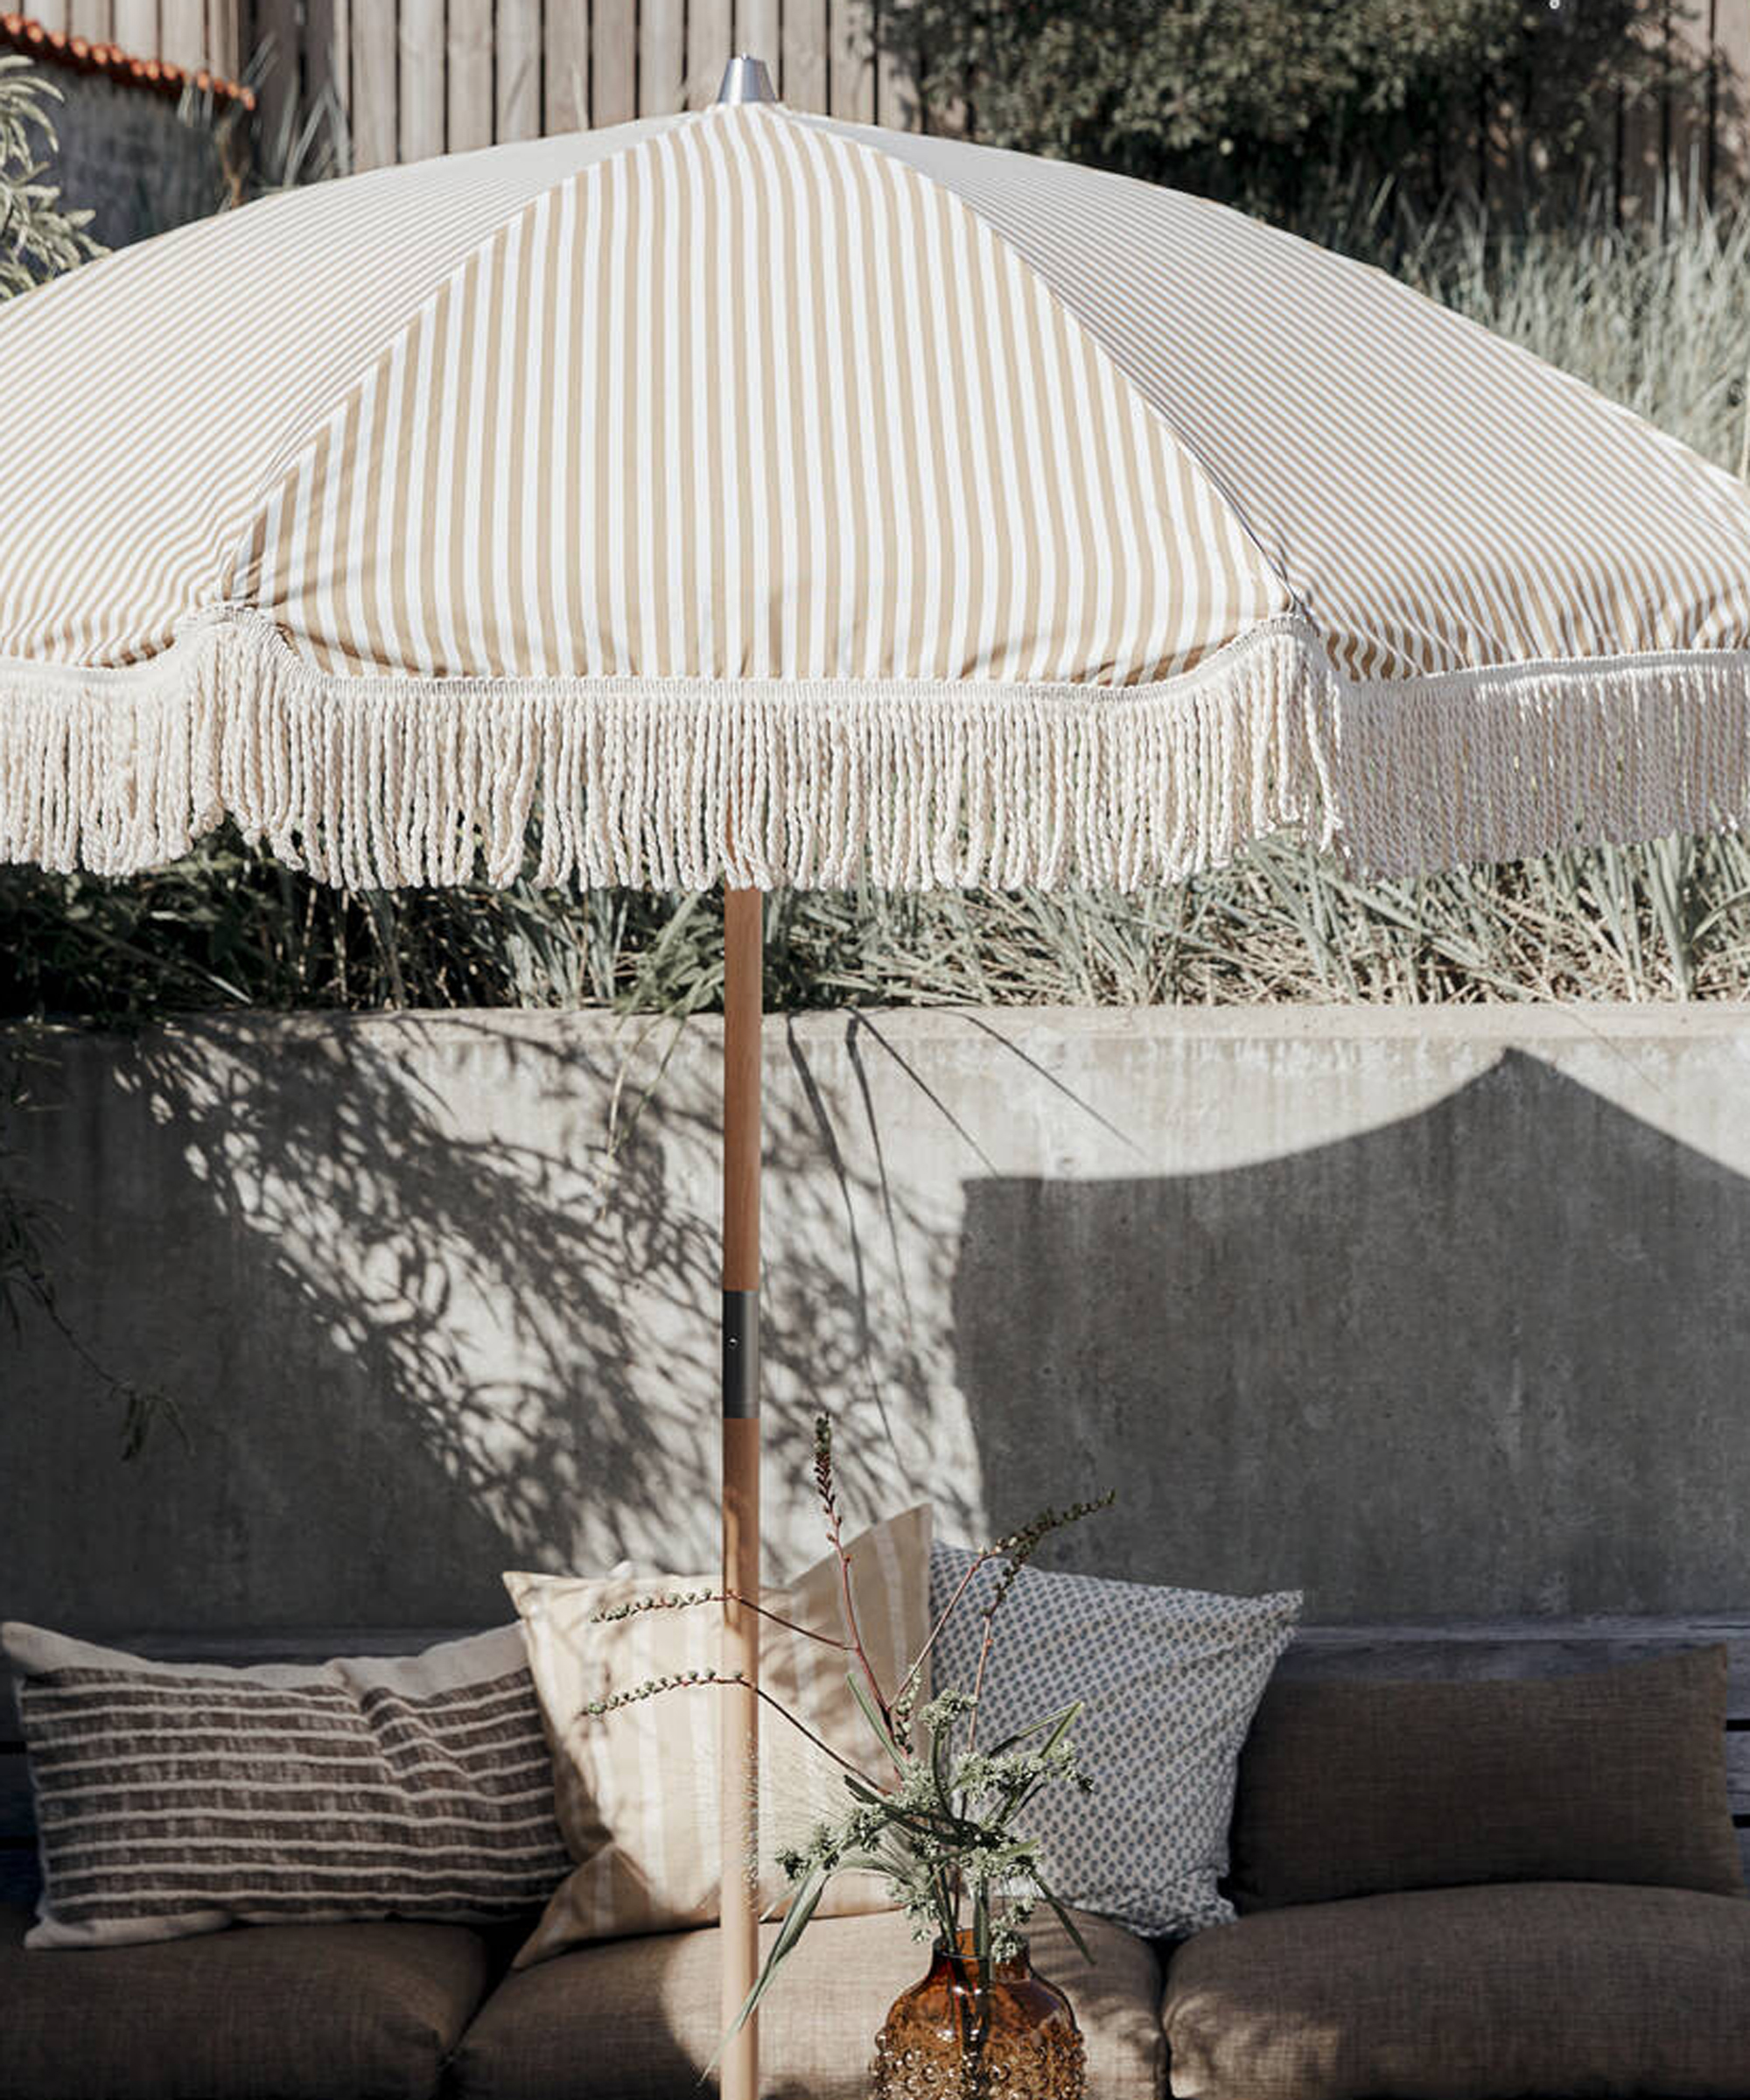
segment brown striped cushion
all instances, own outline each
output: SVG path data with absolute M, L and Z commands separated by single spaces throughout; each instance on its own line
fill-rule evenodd
M 88 1947 L 169 1939 L 239 1922 L 326 1922 L 390 1917 L 478 1922 L 512 1915 L 543 1903 L 570 1865 L 555 1818 L 551 1767 L 520 1629 L 514 1626 L 404 1657 L 249 1669 L 162 1665 L 15 1623 L 0 1630 L 15 1675 L 35 1795 L 45 1886 L 31 1947 Z

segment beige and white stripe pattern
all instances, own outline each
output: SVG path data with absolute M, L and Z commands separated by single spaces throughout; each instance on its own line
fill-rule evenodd
M 707 1685 L 682 1686 L 598 1717 L 584 1711 L 591 1703 L 654 1681 L 714 1670 L 720 1654 L 721 1608 L 705 1604 L 644 1611 L 604 1624 L 598 1614 L 653 1595 L 694 1596 L 717 1589 L 707 1576 L 592 1580 L 514 1573 L 504 1578 L 523 1621 L 531 1667 L 550 1732 L 560 1824 L 577 1863 L 516 1959 L 520 1967 L 581 1942 L 712 1922 L 719 1916 L 721 1886 L 718 1769 L 718 1693 Z M 878 1749 L 847 1684 L 847 1654 L 794 1629 L 814 1628 L 836 1642 L 844 1637 L 838 1562 L 830 1555 L 788 1584 L 764 1590 L 760 1686 L 859 1770 L 878 1771 Z M 853 1592 L 865 1650 L 890 1697 L 928 1637 L 931 1513 L 921 1506 L 871 1528 L 850 1544 Z M 846 1805 L 838 1767 L 777 1717 L 760 1726 L 761 1909 L 781 1906 L 787 1885 L 770 1858 L 783 1842 L 803 1843 L 816 1824 Z M 850 1872 L 834 1879 L 821 1903 L 825 1914 L 886 1908 L 892 1899 L 878 1877 Z
M 233 1922 L 304 1922 L 398 1916 L 434 1921 L 514 1917 L 543 1903 L 569 1866 L 555 1815 L 551 1765 L 521 1636 L 514 1627 L 427 1650 L 422 1656 L 245 1670 L 164 1666 L 20 1625 L 5 1628 L 30 1760 L 45 1884 L 32 1947 L 116 1946 L 208 1931 Z
M 1202 463 L 1278 564 L 1346 679 L 1400 681 L 1545 660 L 1740 648 L 1750 633 L 1750 509 L 1743 486 L 1553 368 L 1385 276 L 1218 205 L 1110 174 L 927 137 L 858 131 L 962 196 L 1043 276 Z
M 1291 606 L 1285 591 L 1169 430 L 1017 254 L 951 194 L 888 157 L 802 126 L 725 110 L 622 152 L 537 199 L 441 284 L 324 423 L 260 510 L 227 596 L 262 609 L 305 659 L 325 671 L 588 680 L 916 681 L 1130 686 L 1166 679 Z
M 168 858 L 227 813 L 288 860 L 353 886 L 511 878 L 534 837 L 540 880 L 654 885 L 1142 883 L 1212 864 L 1278 824 L 1319 822 L 1357 858 L 1391 868 L 1738 821 L 1750 801 L 1750 503 L 1743 488 L 1569 381 L 1380 276 L 1208 204 L 1079 168 L 752 106 L 454 158 L 280 198 L 105 261 L 0 312 L 0 358 L 107 376 L 101 406 L 69 389 L 0 467 L 0 856 L 120 872 Z

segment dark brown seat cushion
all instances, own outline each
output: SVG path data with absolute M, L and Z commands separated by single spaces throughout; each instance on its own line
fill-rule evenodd
M 1164 2012 L 1174 2094 L 1193 2100 L 1353 2100 L 1388 2094 L 1398 2100 L 1489 2100 L 1497 2096 L 1750 2095 L 1750 1902 L 1692 1892 L 1603 1884 L 1528 1884 L 1395 1894 L 1260 1913 L 1199 1935 L 1176 1950 L 1168 1971 Z
M 1730 1812 L 1726 1771 L 1726 1649 L 1713 1647 L 1600 1672 L 1531 1681 L 1276 1684 L 1263 1699 L 1241 1761 L 1231 1845 L 1230 1890 L 1241 1911 L 1397 1890 L 1509 1880 L 1600 1880 L 1734 1894 L 1743 1887 L 1740 1856 Z
M 186 1940 L 112 1950 L 26 1952 L 22 1944 L 30 1913 L 14 1908 L 0 1912 L 0 2100 L 422 2100 L 438 2092 L 444 2064 L 494 1973 L 486 1939 L 466 1927 L 391 1923 L 239 1928 Z
M 698 2100 L 700 2076 L 719 2041 L 718 1936 L 715 1928 L 597 1943 L 511 1974 L 493 1995 L 466 2036 L 452 2068 L 452 2093 L 471 2100 Z M 874 2038 L 893 1998 L 924 1972 L 928 1959 L 901 1914 L 885 1913 L 814 1922 L 761 2011 L 762 2094 L 769 2100 L 866 2100 Z M 1151 1945 L 1109 1924 L 1079 1919 L 1097 1962 L 1089 1969 L 1055 1924 L 1031 1932 L 1035 1967 L 1069 1996 L 1087 2041 L 1091 2100 L 1156 2100 L 1163 2090 L 1164 2051 L 1158 2020 L 1160 1971 Z

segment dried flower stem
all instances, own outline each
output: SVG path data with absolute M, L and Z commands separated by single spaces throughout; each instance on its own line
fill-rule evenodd
M 926 1640 L 911 1665 L 896 1697 L 896 1704 L 902 1704 L 920 1679 L 922 1670 L 939 1638 L 959 1606 L 977 1572 L 991 1559 L 998 1557 L 998 1549 L 992 1547 L 980 1550 L 965 1570 L 948 1602 L 934 1622 Z
M 815 1428 L 815 1476 L 817 1494 L 823 1512 L 830 1543 L 839 1564 L 843 1605 L 850 1652 L 854 1655 L 888 1735 L 895 1733 L 892 1704 L 884 1691 L 863 1642 L 856 1613 L 850 1558 L 843 1543 L 832 1464 L 832 1427 L 830 1417 L 823 1413 L 816 1416 Z M 903 1761 L 895 1759 L 896 1768 L 903 1772 Z
M 867 1785 L 875 1784 L 862 1769 L 838 1752 L 780 1700 L 762 1686 L 754 1686 L 756 1696 L 776 1712 L 848 1774 Z
M 993 1644 L 995 1619 L 994 1607 L 984 1614 L 984 1623 L 978 1660 L 976 1669 L 972 1690 L 973 1708 L 968 1722 L 968 1752 L 976 1751 L 980 1706 L 989 1656 Z
M 766 1620 L 817 1642 L 849 1653 L 852 1644 L 844 1639 L 802 1624 L 753 1601 L 738 1591 L 728 1591 L 722 1594 L 720 1600 L 739 1603 Z
M 626 1691 L 612 1694 L 590 1703 L 581 1709 L 582 1714 L 598 1718 L 673 1690 L 698 1687 L 738 1685 L 753 1690 L 756 1696 L 841 1768 L 869 1788 L 876 1788 L 878 1782 L 836 1749 L 763 1685 L 749 1685 L 742 1671 L 725 1673 L 708 1670 L 691 1670 L 650 1681 Z
M 983 1688 L 993 1640 L 995 1618 L 1022 1572 L 1047 1536 L 1112 1506 L 1116 1490 L 1110 1489 L 1096 1500 L 1074 1502 L 1061 1511 L 1049 1505 L 1018 1530 L 999 1541 L 988 1558 L 1002 1558 L 1007 1564 L 992 1598 L 982 1611 L 984 1625 L 972 1692 L 973 1706 L 969 1723 L 968 1752 L 976 1750 Z
M 763 1619 L 818 1642 L 849 1653 L 851 1643 L 836 1636 L 801 1624 L 735 1590 L 691 1592 L 639 1598 L 620 1606 L 606 1608 L 592 1615 L 591 1624 L 613 1624 L 648 1612 L 690 1608 L 703 1604 L 738 1603 Z

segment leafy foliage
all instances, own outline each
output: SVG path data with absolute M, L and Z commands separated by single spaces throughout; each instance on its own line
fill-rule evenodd
M 957 1942 L 962 1906 L 970 1914 L 975 1942 L 996 1963 L 1012 1959 L 1022 1950 L 1023 1930 L 1041 1901 L 1053 1902 L 1038 1842 L 1016 1832 L 1014 1819 L 1044 1787 L 1062 1782 L 1088 1794 L 1093 1785 L 1078 1763 L 1070 1732 L 1082 1711 L 1079 1703 L 1043 1718 L 990 1752 L 978 1752 L 970 1741 L 978 1701 L 965 1690 L 949 1690 L 920 1705 L 896 1761 L 896 1777 L 879 1788 L 848 1775 L 844 1782 L 853 1802 L 838 1818 L 822 1823 L 806 1844 L 779 1855 L 794 1901 L 842 1871 L 878 1871 L 921 1940 Z
M 1634 849 L 1602 848 L 1407 880 L 1364 880 L 1291 835 L 1261 843 L 1233 867 L 1136 896 L 1088 892 L 900 895 L 872 892 L 779 894 L 767 903 L 766 991 L 774 1011 L 905 1004 L 1210 1004 L 1347 1001 L 1410 1004 L 1544 999 L 1741 998 L 1750 995 L 1750 841 L 1734 836 L 1675 838 Z M 681 1015 L 719 1005 L 723 977 L 721 899 L 610 892 L 578 897 L 535 887 L 355 895 L 325 889 L 230 844 L 151 876 L 122 882 L 0 868 L 0 1018 L 74 1019 L 131 1029 L 164 1014 L 194 1010 L 613 1006 Z
M 1652 39 L 1634 32 L 1644 23 L 1662 32 L 1667 9 L 1643 0 L 897 0 L 882 12 L 883 41 L 915 74 L 926 108 L 956 116 L 983 142 L 1078 160 L 1210 194 L 1290 220 L 1304 220 L 1332 191 L 1390 179 L 1407 201 L 1425 211 L 1466 188 L 1480 193 L 1512 173 L 1534 174 L 1542 190 L 1581 172 L 1589 144 L 1614 116 L 1618 94 L 1652 78 Z M 1656 64 L 1668 74 L 1673 60 L 1662 47 Z
M 100 251 L 88 231 L 91 214 L 63 206 L 57 188 L 45 181 L 45 155 L 52 151 L 56 141 L 50 108 L 60 93 L 20 55 L 0 53 L 0 298 L 27 289 Z

